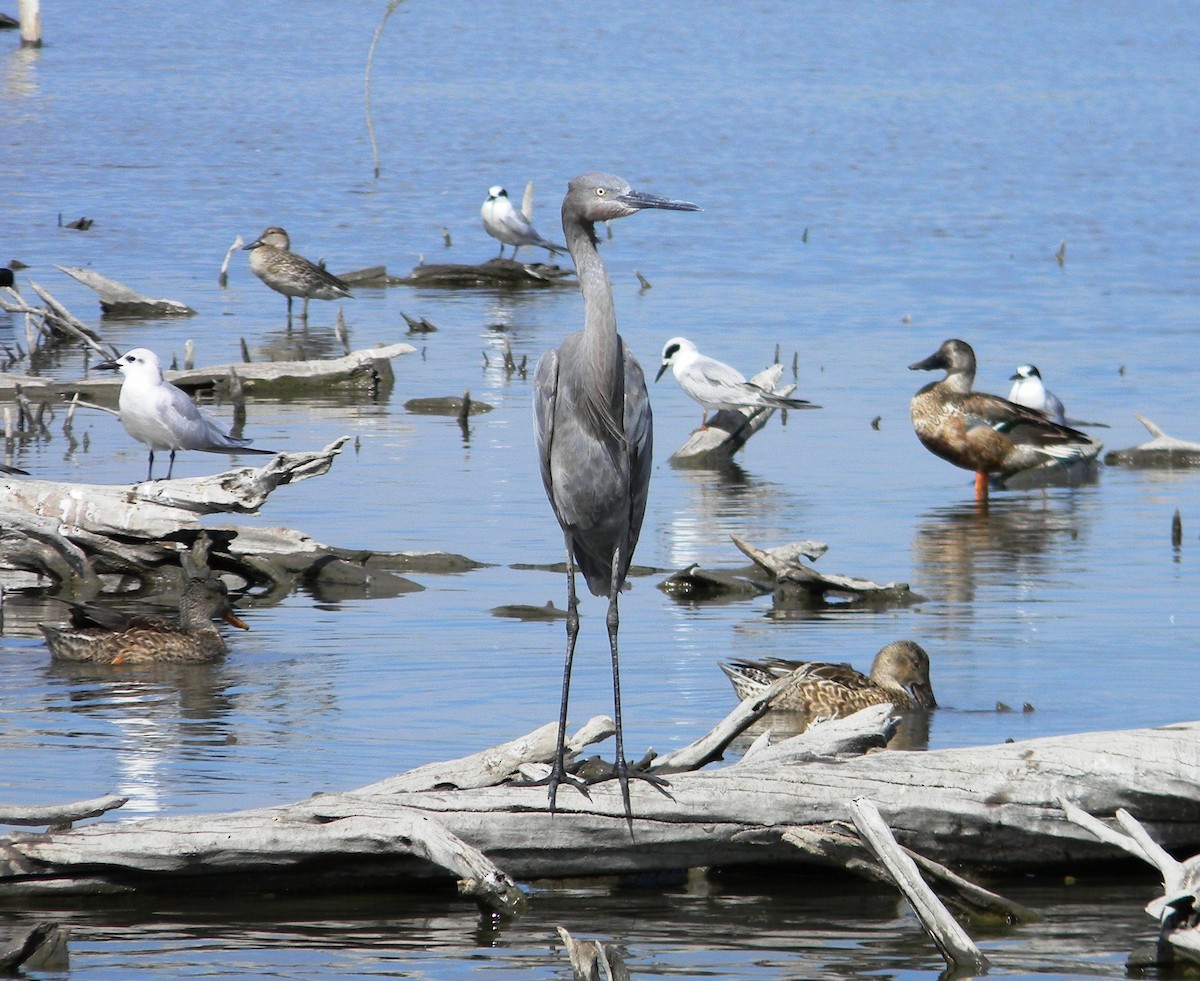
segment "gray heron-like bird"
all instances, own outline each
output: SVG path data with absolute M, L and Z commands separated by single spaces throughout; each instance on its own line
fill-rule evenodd
M 533 226 L 529 218 L 512 204 L 504 187 L 498 185 L 490 187 L 488 197 L 481 207 L 481 219 L 486 231 L 501 243 L 499 256 L 503 257 L 505 245 L 513 246 L 513 260 L 520 247 L 528 245 L 541 247 L 556 255 L 568 250 L 564 247 L 543 239 Z
M 566 654 L 555 759 L 548 778 L 550 813 L 554 813 L 558 784 L 568 782 L 587 793 L 585 782 L 565 773 L 564 750 L 571 671 L 579 625 L 575 577 L 577 566 L 593 595 L 608 598 L 607 627 L 613 672 L 616 749 L 613 775 L 619 780 L 627 819 L 632 822 L 629 789 L 630 774 L 623 747 L 618 656 L 618 595 L 623 588 L 644 516 L 651 469 L 652 414 L 642 369 L 617 332 L 611 283 L 597 247 L 595 223 L 624 217 L 649 208 L 683 211 L 700 211 L 694 204 L 634 191 L 626 181 L 610 174 L 590 173 L 571 179 L 562 207 L 562 224 L 584 299 L 584 327 L 540 358 L 534 378 L 534 428 L 543 484 L 565 537 L 568 596 Z M 660 779 L 637 775 L 658 786 Z

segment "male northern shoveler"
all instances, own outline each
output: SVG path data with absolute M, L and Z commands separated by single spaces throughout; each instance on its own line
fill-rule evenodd
M 911 400 L 910 411 L 915 433 L 928 450 L 955 465 L 976 472 L 976 496 L 986 501 L 989 475 L 1006 476 L 1052 462 L 1065 464 L 1095 459 L 1103 445 L 1076 429 L 1053 422 L 1045 413 L 1012 402 L 998 396 L 971 391 L 977 363 L 972 347 L 962 340 L 949 339 L 929 358 L 909 365 L 910 370 L 945 369 L 946 377 L 921 388 Z
M 219 618 L 242 629 L 248 626 L 234 614 L 225 585 L 219 578 L 193 577 L 188 580 L 180 601 L 180 618 L 178 623 L 159 618 L 127 614 L 94 606 L 72 605 L 70 627 L 39 625 L 55 660 L 117 664 L 157 662 L 196 663 L 216 660 L 229 650 L 212 620 Z
M 847 664 L 797 661 L 777 658 L 758 660 L 737 660 L 719 665 L 728 677 L 740 699 L 758 697 L 773 683 L 790 674 L 791 682 L 780 694 L 772 705 L 774 709 L 802 713 L 810 719 L 844 717 L 872 705 L 890 703 L 900 708 L 935 708 L 936 702 L 930 680 L 929 656 L 921 646 L 909 639 L 889 643 L 877 652 L 868 677 Z
M 304 298 L 305 302 L 302 319 L 307 320 L 307 301 L 311 298 L 330 300 L 351 297 L 348 284 L 299 254 L 290 251 L 290 238 L 284 229 L 274 226 L 266 228 L 257 239 L 242 248 L 250 251 L 249 264 L 251 271 L 270 288 L 287 298 L 288 326 L 292 324 L 292 301 L 294 297 Z

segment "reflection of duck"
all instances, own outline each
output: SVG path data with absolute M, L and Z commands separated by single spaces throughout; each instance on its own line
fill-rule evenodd
M 986 501 L 989 475 L 1004 477 L 1049 463 L 1066 464 L 1094 459 L 1101 450 L 1101 444 L 1075 429 L 1052 422 L 1046 415 L 997 396 L 971 391 L 977 365 L 973 349 L 964 341 L 950 338 L 934 354 L 909 366 L 911 370 L 945 369 L 946 377 L 921 388 L 911 401 L 910 411 L 914 429 L 922 444 L 934 454 L 962 468 L 976 471 L 976 497 Z
M 758 697 L 774 682 L 790 674 L 793 679 L 772 704 L 774 709 L 802 713 L 810 719 L 843 717 L 872 705 L 890 703 L 900 708 L 935 708 L 936 703 L 929 676 L 929 659 L 925 650 L 913 641 L 903 640 L 888 643 L 876 654 L 869 677 L 845 664 L 795 661 L 783 659 L 737 660 L 720 666 L 729 678 L 740 699 Z
M 72 606 L 71 626 L 63 628 L 39 624 L 54 658 L 61 660 L 115 664 L 157 662 L 202 662 L 214 660 L 227 653 L 227 646 L 212 620 L 218 617 L 242 629 L 249 629 L 234 613 L 224 584 L 220 579 L 196 576 L 189 578 L 180 601 L 180 618 L 178 623 L 159 618 L 131 615 L 94 606 Z

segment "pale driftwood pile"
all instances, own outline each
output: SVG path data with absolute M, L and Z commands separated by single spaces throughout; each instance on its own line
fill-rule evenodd
M 713 599 L 750 598 L 767 593 L 773 593 L 775 608 L 783 610 L 837 605 L 841 608 L 884 609 L 921 602 L 924 598 L 912 592 L 906 583 L 880 583 L 856 577 L 820 572 L 802 560 L 814 561 L 827 551 L 827 544 L 806 540 L 767 549 L 758 548 L 736 536 L 730 536 L 736 547 L 754 563 L 750 569 L 733 571 L 703 570 L 695 565 L 673 574 L 660 584 L 660 588 L 679 599 L 694 601 Z
M 180 585 L 179 555 L 204 533 L 214 541 L 210 557 L 214 570 L 242 578 L 242 585 L 259 587 L 259 602 L 290 592 L 300 580 L 357 594 L 368 588 L 373 595 L 391 595 L 421 588 L 396 573 L 409 570 L 456 571 L 474 564 L 460 556 L 383 553 L 325 545 L 301 532 L 285 528 L 200 525 L 201 516 L 217 513 L 255 513 L 277 487 L 326 473 L 346 440 L 345 436 L 317 452 L 279 453 L 262 467 L 234 469 L 211 476 L 116 485 L 74 484 L 0 475 L 0 571 L 11 586 L 14 572 L 58 580 L 60 593 L 87 600 L 102 591 L 105 576 L 117 575 L 142 582 L 149 589 L 164 589 Z
M 915 753 L 864 749 L 882 744 L 895 724 L 891 707 L 877 706 L 846 719 L 829 721 L 723 768 L 670 774 L 670 797 L 640 782 L 633 786 L 633 821 L 627 825 L 616 783 L 593 785 L 589 797 L 560 791 L 558 814 L 548 814 L 545 788 L 508 782 L 540 775 L 553 752 L 554 724 L 469 758 L 421 768 L 351 792 L 319 794 L 293 804 L 223 814 L 98 823 L 65 831 L 10 834 L 0 841 L 0 896 L 99 894 L 137 890 L 219 891 L 229 876 L 250 876 L 264 889 L 395 887 L 453 879 L 481 902 L 506 910 L 520 907 L 519 880 L 743 864 L 828 863 L 828 852 L 805 849 L 806 832 L 844 829 L 853 819 L 851 801 L 866 796 L 877 807 L 901 845 L 947 866 L 1010 870 L 1100 862 L 1113 857 L 1111 849 L 1065 816 L 1059 801 L 1102 816 L 1123 807 L 1135 813 L 1166 848 L 1195 848 L 1200 842 L 1200 723 L 1037 739 L 994 746 Z M 611 730 L 608 720 L 597 720 L 571 739 L 575 752 Z M 758 710 L 739 707 L 745 721 Z
M 1116 827 L 1101 821 L 1064 799 L 1062 806 L 1068 818 L 1090 832 L 1099 840 L 1126 852 L 1158 869 L 1163 877 L 1163 895 L 1151 901 L 1145 911 L 1159 923 L 1159 938 L 1150 949 L 1131 953 L 1130 966 L 1141 970 L 1151 966 L 1166 966 L 1179 964 L 1200 965 L 1200 854 L 1181 862 L 1168 853 L 1146 826 L 1123 807 L 1114 812 Z

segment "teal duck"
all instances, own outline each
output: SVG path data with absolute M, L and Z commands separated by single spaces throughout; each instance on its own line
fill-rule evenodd
M 290 250 L 290 238 L 284 229 L 274 226 L 266 228 L 258 238 L 242 248 L 250 252 L 249 265 L 252 272 L 270 288 L 287 298 L 288 324 L 292 323 L 292 301 L 296 296 L 306 300 L 302 318 L 306 319 L 308 298 L 331 300 L 351 297 L 348 284 L 306 258 Z
M 160 618 L 129 614 L 89 605 L 71 605 L 70 627 L 39 625 L 54 659 L 64 661 L 116 664 L 149 663 L 198 663 L 216 660 L 229 650 L 212 620 L 219 618 L 241 629 L 248 629 L 247 625 L 234 614 L 225 585 L 219 578 L 191 577 L 188 581 L 180 600 L 180 617 L 178 623 Z
M 776 680 L 791 675 L 791 682 L 773 702 L 772 709 L 801 713 L 811 719 L 844 717 L 872 705 L 890 703 L 900 708 L 932 709 L 937 705 L 931 684 L 929 658 L 921 646 L 910 640 L 890 642 L 877 652 L 868 677 L 846 664 L 771 658 L 759 660 L 740 659 L 720 664 L 740 699 L 760 697 Z

